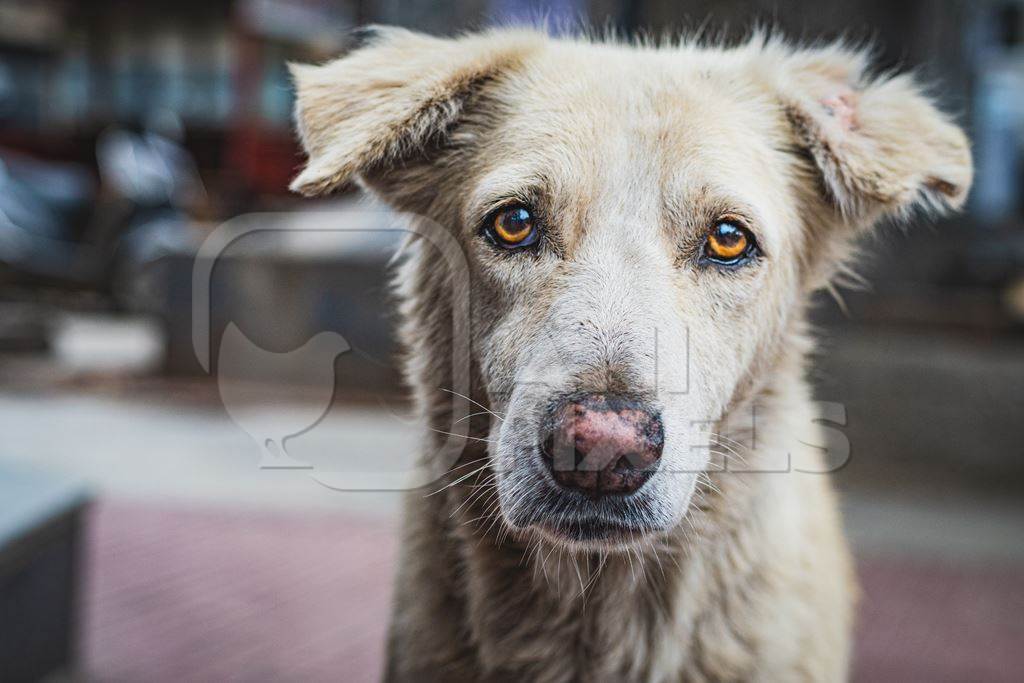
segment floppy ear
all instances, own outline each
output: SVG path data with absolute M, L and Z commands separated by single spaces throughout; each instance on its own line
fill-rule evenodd
M 289 187 L 305 195 L 319 195 L 340 188 L 364 171 L 383 168 L 400 162 L 446 136 L 461 115 L 465 101 L 478 88 L 504 70 L 513 68 L 539 40 L 539 34 L 527 31 L 495 31 L 457 39 L 440 39 L 392 27 L 369 27 L 358 32 L 361 42 L 349 54 L 322 66 L 290 65 L 297 91 L 296 118 L 302 144 L 309 158 L 306 166 Z
M 786 67 L 780 70 L 779 91 L 799 143 L 813 159 L 829 199 L 847 219 L 872 221 L 884 215 L 902 215 L 919 206 L 941 212 L 961 208 L 967 196 L 973 175 L 969 142 L 960 128 L 935 107 L 908 75 L 872 78 L 867 75 L 864 55 L 836 47 L 798 51 L 789 56 Z

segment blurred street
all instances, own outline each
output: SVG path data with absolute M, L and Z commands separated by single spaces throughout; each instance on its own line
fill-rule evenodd
M 28 356 L 5 359 L 7 387 L 0 391 L 0 465 L 37 468 L 85 483 L 99 502 L 90 509 L 86 523 L 83 668 L 94 680 L 136 680 L 158 670 L 162 681 L 235 675 L 261 679 L 298 675 L 321 681 L 343 666 L 350 681 L 373 681 L 379 674 L 396 543 L 400 492 L 335 492 L 313 481 L 308 470 L 259 470 L 259 446 L 225 413 L 213 383 L 194 380 L 157 380 L 145 376 L 146 354 L 124 354 L 124 346 L 146 349 L 147 322 L 73 316 L 63 326 L 56 363 Z M 1009 493 L 997 495 L 922 471 L 917 482 L 906 468 L 859 462 L 855 442 L 853 459 L 841 475 L 844 510 L 864 589 L 856 680 L 1019 680 L 1016 645 L 1024 635 L 1019 613 L 1024 607 L 1024 501 Z M 419 436 L 393 395 L 355 402 L 340 395 L 321 423 L 288 443 L 289 453 L 321 469 L 350 467 L 369 458 L 401 469 L 415 453 Z M 252 408 L 273 419 L 303 407 L 302 389 L 294 389 L 270 410 L 254 387 Z M 102 330 L 106 345 L 89 344 Z M 905 644 L 909 639 L 916 643 L 911 657 Z
M 309 470 L 260 469 L 259 446 L 225 412 L 212 385 L 122 380 L 104 388 L 89 383 L 26 393 L 0 390 L 0 428 L 5 443 L 0 462 L 35 466 L 83 481 L 101 498 L 274 511 L 312 511 L 351 514 L 390 524 L 396 520 L 401 497 L 397 492 L 338 492 L 313 481 Z M 1019 563 L 1024 572 L 1024 546 L 1019 539 L 1024 526 L 1024 502 L 1011 491 L 998 495 L 928 474 L 922 466 L 921 480 L 915 484 L 905 468 L 890 468 L 871 462 L 862 465 L 875 480 L 868 480 L 855 453 L 840 480 L 844 483 L 843 506 L 852 539 L 859 550 L 872 554 L 889 554 L 937 561 L 955 566 L 1007 562 Z M 315 428 L 288 441 L 289 453 L 320 471 L 353 469 L 370 458 L 397 471 L 409 465 L 419 446 L 419 432 L 410 422 L 401 404 L 348 403 L 340 398 Z M 268 419 L 287 419 L 288 411 L 302 409 L 301 395 L 271 407 L 253 404 Z

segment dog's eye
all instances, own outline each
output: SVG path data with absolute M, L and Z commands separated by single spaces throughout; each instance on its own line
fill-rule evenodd
M 497 244 L 508 249 L 512 249 L 530 246 L 537 242 L 539 234 L 534 216 L 526 206 L 520 204 L 516 204 L 497 209 L 487 220 L 485 224 L 485 230 L 488 236 Z
M 722 265 L 737 265 L 744 262 L 756 254 L 757 247 L 753 235 L 745 228 L 729 221 L 718 221 L 709 233 L 704 243 L 703 256 L 706 260 Z

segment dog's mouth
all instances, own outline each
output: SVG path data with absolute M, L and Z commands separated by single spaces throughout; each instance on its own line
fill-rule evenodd
M 572 547 L 591 549 L 621 548 L 639 543 L 657 530 L 645 526 L 593 518 L 568 521 L 557 520 L 547 521 L 533 525 L 539 534 L 553 542 Z
M 553 486 L 546 493 L 526 506 L 526 510 L 519 508 L 510 521 L 514 526 L 528 533 L 534 533 L 548 542 L 579 551 L 620 550 L 644 544 L 654 535 L 664 532 L 669 526 L 668 521 L 656 515 L 642 513 L 642 509 L 656 507 L 649 501 L 641 502 L 629 497 L 615 497 L 598 500 Z

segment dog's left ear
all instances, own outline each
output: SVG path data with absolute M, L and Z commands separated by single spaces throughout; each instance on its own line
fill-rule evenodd
M 918 206 L 941 212 L 961 208 L 967 196 L 973 173 L 969 142 L 960 128 L 935 107 L 908 75 L 869 78 L 864 55 L 837 47 L 792 52 L 780 72 L 777 87 L 799 145 L 807 151 L 818 169 L 827 197 L 848 220 L 858 223 L 871 222 L 885 215 L 901 215 Z
M 358 33 L 359 42 L 347 55 L 321 66 L 290 65 L 297 92 L 295 116 L 302 144 L 309 158 L 306 166 L 290 185 L 291 189 L 306 195 L 319 195 L 335 190 L 367 171 L 386 171 L 437 142 L 443 141 L 462 114 L 464 105 L 473 93 L 504 70 L 513 68 L 539 41 L 539 34 L 529 31 L 495 31 L 454 39 L 440 39 L 393 27 L 367 27 Z

